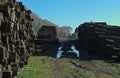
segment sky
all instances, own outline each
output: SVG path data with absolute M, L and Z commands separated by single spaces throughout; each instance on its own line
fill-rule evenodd
M 98 22 L 106 22 L 111 25 L 120 25 L 120 0 L 16 0 L 18 1 L 22 1 L 23 3 L 27 8 L 28 9 L 30 9 L 36 14 L 43 19 L 45 19 L 49 20 L 54 23 L 60 26 L 71 26 L 74 30 L 79 25 L 85 22 L 91 22 L 89 21 Z

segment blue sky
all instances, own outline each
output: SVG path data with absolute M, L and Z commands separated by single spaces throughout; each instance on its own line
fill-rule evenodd
M 120 25 L 120 0 L 16 0 L 18 1 L 22 1 L 25 6 L 29 9 L 30 9 L 39 16 L 44 19 L 47 19 L 60 26 L 64 26 L 65 25 L 70 26 L 74 28 L 81 24 L 85 22 L 90 22 L 92 20 L 94 22 L 98 22 L 98 21 L 102 22 L 102 21 L 112 25 Z

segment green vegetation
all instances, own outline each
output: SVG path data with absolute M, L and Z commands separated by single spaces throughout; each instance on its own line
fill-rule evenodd
M 83 63 L 85 62 L 79 63 L 80 62 L 74 59 L 65 58 L 57 59 L 51 57 L 43 56 L 32 56 L 29 59 L 29 61 L 28 65 L 24 66 L 23 68 L 19 73 L 16 78 L 95 78 L 95 71 L 92 70 L 91 67 L 89 69 L 89 64 L 86 63 L 88 62 Z M 114 75 L 118 77 L 119 78 L 120 78 L 120 63 L 109 63 L 105 61 L 101 60 L 92 60 L 92 63 L 95 64 L 95 68 L 93 67 L 95 70 L 99 69 L 104 71 L 109 72 Z M 79 65 L 77 66 L 76 67 L 73 63 L 72 65 L 71 61 L 75 61 L 73 62 L 77 64 L 76 65 Z M 78 66 L 82 66 L 83 67 L 80 67 Z M 85 65 L 86 65 L 85 67 L 84 66 Z M 87 66 L 88 66 L 87 68 L 86 66 Z
M 16 78 L 77 78 L 75 77 L 80 78 L 78 77 L 85 78 L 93 78 L 91 75 L 91 77 L 89 76 L 93 73 L 91 71 L 87 72 L 86 71 L 85 69 L 82 69 L 78 67 L 74 68 L 72 66 L 74 65 L 69 62 L 72 61 L 68 58 L 63 58 L 58 60 L 54 58 L 50 57 L 42 56 L 32 56 L 29 58 L 29 62 L 28 65 L 24 66 L 23 68 L 19 73 Z
M 92 71 L 85 68 L 81 68 L 73 65 L 71 62 L 73 60 L 76 60 L 74 59 L 70 60 L 72 59 L 67 58 L 63 58 L 59 60 L 59 64 L 61 67 L 62 73 L 63 71 L 63 77 L 61 78 L 94 78 L 94 75 Z
M 31 56 L 29 59 L 29 64 L 23 67 L 23 68 L 20 72 L 16 78 L 48 78 L 49 75 L 49 78 L 51 77 L 52 78 L 51 76 L 52 76 L 50 68 L 50 66 L 47 61 L 47 58 L 44 56 Z
M 118 77 L 119 78 L 120 78 L 120 63 L 114 62 L 110 63 L 106 61 L 100 60 L 94 60 L 92 61 L 96 66 L 96 67 L 103 70 L 107 72 L 109 72 L 114 75 Z

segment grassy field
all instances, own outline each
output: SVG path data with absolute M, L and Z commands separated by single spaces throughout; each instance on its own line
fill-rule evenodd
M 29 58 L 29 62 L 28 65 L 24 66 L 23 68 L 19 73 L 16 78 L 52 78 L 52 74 L 51 71 L 50 66 L 47 61 L 47 57 L 43 56 L 38 57 L 40 56 L 32 56 Z
M 29 62 L 28 65 L 24 66 L 23 68 L 19 73 L 16 78 L 80 78 L 78 77 L 85 78 L 92 78 L 94 77 L 89 77 L 89 74 L 85 73 L 85 70 L 83 69 L 81 69 L 77 67 L 73 67 L 73 64 L 69 61 L 72 61 L 68 58 L 62 58 L 58 60 L 54 58 L 50 57 L 49 58 L 46 56 L 32 56 L 29 58 Z
M 110 62 L 112 63 L 102 60 L 92 60 L 92 61 L 96 66 L 98 68 L 110 73 L 116 76 L 116 77 L 120 78 L 120 63 L 118 62 Z
M 109 63 L 105 61 L 101 60 L 94 60 L 90 61 L 94 64 L 91 68 L 91 65 L 88 61 L 84 62 L 80 62 L 80 61 L 75 59 L 65 58 L 58 59 L 50 57 L 44 56 L 31 56 L 29 59 L 28 65 L 24 66 L 23 68 L 16 77 L 17 78 L 96 78 L 95 74 L 95 70 L 94 72 L 93 69 L 97 70 L 98 69 L 103 70 L 112 74 L 119 78 L 120 78 L 120 63 Z M 72 63 L 70 62 L 74 62 L 77 65 L 79 66 L 76 66 Z M 103 72 L 101 73 L 107 75 L 108 75 Z M 96 77 L 99 78 L 104 78 L 102 77 Z M 115 77 L 111 77 L 109 78 L 113 78 Z M 108 77 L 103 77 L 106 78 Z M 95 64 L 95 68 L 94 66 Z

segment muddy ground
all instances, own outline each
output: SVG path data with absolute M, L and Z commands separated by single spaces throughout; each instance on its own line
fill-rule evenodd
M 60 50 L 60 48 L 61 44 L 58 44 L 54 46 L 50 49 L 42 53 L 35 55 L 34 56 L 34 57 L 38 56 L 36 57 L 42 57 L 40 58 L 39 62 L 42 62 L 39 64 L 47 64 L 47 69 L 48 69 L 50 73 L 49 72 L 48 76 L 43 77 L 45 76 L 44 75 L 45 74 L 41 74 L 42 76 L 40 77 L 38 76 L 39 78 L 116 78 L 120 78 L 120 63 L 112 60 L 102 59 L 99 57 L 94 56 L 88 53 L 89 52 L 82 51 L 78 51 L 80 52 L 79 57 L 73 53 L 64 53 L 60 56 L 62 57 L 57 58 L 57 53 L 59 48 L 59 51 L 63 51 L 64 50 Z M 18 78 L 22 78 L 25 76 L 19 76 L 21 77 L 16 77 Z M 39 69 L 42 69 L 43 68 L 44 70 L 44 66 L 41 68 Z M 38 75 L 41 73 L 37 73 L 37 75 Z M 41 58 L 43 57 L 44 55 L 44 58 Z M 23 72 L 22 70 L 21 73 Z M 33 78 L 35 77 L 30 77 Z M 37 63 L 36 64 L 37 66 Z

